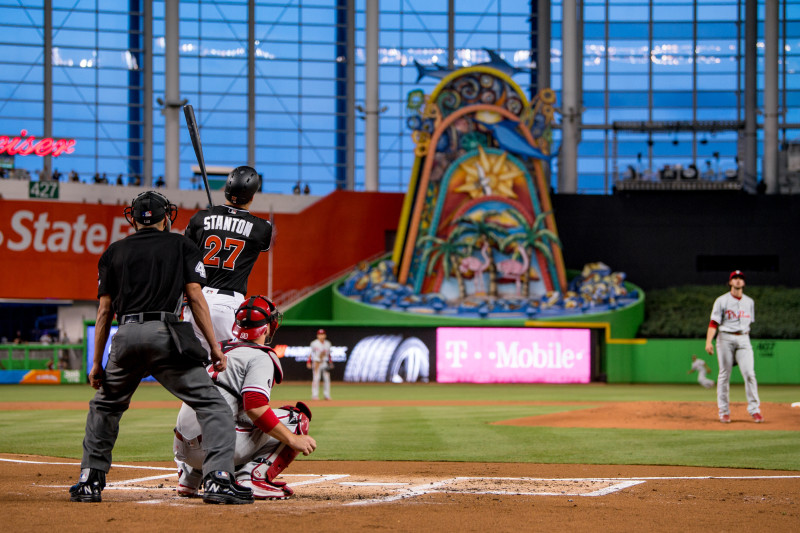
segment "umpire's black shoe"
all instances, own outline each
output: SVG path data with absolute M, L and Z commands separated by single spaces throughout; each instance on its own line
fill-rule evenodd
M 101 502 L 101 493 L 105 485 L 105 472 L 95 469 L 85 468 L 81 470 L 79 481 L 69 489 L 71 501 L 80 502 Z
M 254 502 L 254 497 L 251 489 L 240 485 L 233 480 L 233 477 L 230 473 L 222 471 L 210 472 L 204 479 L 203 484 L 203 499 L 204 503 L 217 504 L 250 504 Z

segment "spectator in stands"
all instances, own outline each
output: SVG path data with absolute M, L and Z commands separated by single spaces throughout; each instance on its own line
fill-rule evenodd
M 22 337 L 22 332 L 18 330 L 15 335 L 15 337 L 13 341 L 13 344 L 22 344 L 24 341 Z
M 7 177 L 6 169 L 4 168 L 0 168 L 0 179 L 6 179 Z
M 310 193 L 310 188 L 308 184 L 305 184 L 303 191 L 304 196 L 305 195 L 309 195 Z
M 52 180 L 58 182 L 62 176 L 62 173 L 59 172 L 57 168 L 53 170 Z
M 293 194 L 298 195 L 302 194 L 301 193 L 301 189 L 299 181 L 293 188 Z
M 139 187 L 137 186 L 141 186 L 141 176 L 137 175 L 134 178 L 133 185 Z
M 102 183 L 101 178 L 99 172 L 95 172 L 93 179 L 93 183 L 98 184 Z
M 123 174 L 121 173 L 119 173 L 116 181 L 116 185 L 120 186 L 124 184 L 123 181 Z
M 165 186 L 165 182 L 163 178 L 163 176 L 159 176 L 156 181 L 155 183 L 155 187 L 159 188 L 163 188 Z
M 52 336 L 50 336 L 49 332 L 45 331 L 41 336 L 39 340 L 40 343 L 47 345 L 52 344 L 54 340 Z
M 69 174 L 69 178 L 68 178 L 70 182 L 78 182 L 80 181 L 78 173 L 73 169 L 74 170 L 71 170 Z

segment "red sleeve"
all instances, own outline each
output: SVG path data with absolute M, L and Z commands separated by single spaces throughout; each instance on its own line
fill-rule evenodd
M 258 392 L 252 391 L 246 391 L 243 396 L 243 402 L 245 411 L 246 410 L 254 409 L 263 406 L 269 406 L 269 399 L 263 394 Z
M 711 320 L 709 324 L 709 328 L 718 328 L 719 324 L 716 321 L 712 320 Z
M 265 433 L 268 433 L 275 427 L 280 423 L 277 417 L 271 408 L 268 408 L 254 423 L 257 427 Z

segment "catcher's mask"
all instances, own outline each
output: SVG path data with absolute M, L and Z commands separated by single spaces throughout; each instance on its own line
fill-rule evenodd
M 263 296 L 252 296 L 240 305 L 235 314 L 235 322 L 232 328 L 232 332 L 235 337 L 244 340 L 251 340 L 259 337 L 266 332 L 268 325 L 270 329 L 270 333 L 265 342 L 270 343 L 278 328 L 282 320 L 283 316 L 269 299 Z
M 147 191 L 139 194 L 132 202 L 130 207 L 126 207 L 123 211 L 127 221 L 132 225 L 134 220 L 141 225 L 152 225 L 159 222 L 166 217 L 168 218 L 168 228 L 173 223 L 177 215 L 177 207 L 173 204 L 161 193 L 154 191 Z
M 251 201 L 257 191 L 261 190 L 261 177 L 252 167 L 246 166 L 239 166 L 230 172 L 225 184 L 224 193 L 226 199 L 236 205 L 244 205 Z

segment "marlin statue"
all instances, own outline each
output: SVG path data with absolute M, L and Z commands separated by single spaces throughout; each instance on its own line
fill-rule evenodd
M 473 65 L 471 66 L 487 66 L 500 71 L 510 77 L 520 72 L 529 72 L 531 69 L 515 67 L 506 62 L 499 54 L 489 49 L 482 49 L 489 55 L 490 61 Z M 439 79 L 442 79 L 458 69 L 448 68 L 435 63 L 431 67 L 427 67 L 421 64 L 415 59 L 414 64 L 417 69 L 418 75 L 416 82 L 419 82 L 423 77 L 428 76 Z
M 500 149 L 504 150 L 513 154 L 549 161 L 556 157 L 558 150 L 548 155 L 528 143 L 527 139 L 516 130 L 520 123 L 509 120 L 503 120 L 496 123 L 478 121 L 492 133 Z

